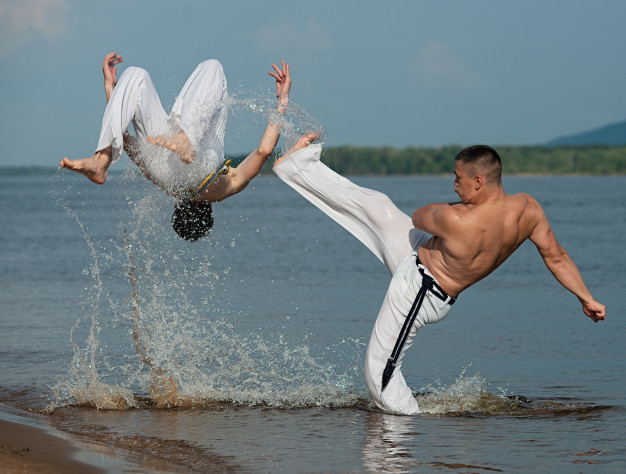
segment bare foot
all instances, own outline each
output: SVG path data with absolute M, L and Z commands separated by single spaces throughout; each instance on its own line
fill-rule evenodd
M 70 160 L 65 156 L 60 163 L 61 167 L 77 172 L 84 175 L 92 181 L 98 184 L 103 184 L 106 180 L 108 174 L 108 170 L 111 163 L 112 151 L 110 147 L 99 151 L 91 157 L 82 159 Z
M 183 131 L 181 131 L 172 135 L 163 135 L 155 137 L 148 136 L 147 138 L 148 142 L 168 149 L 178 154 L 183 162 L 187 164 L 193 162 L 195 155 L 188 137 Z
M 279 158 L 275 161 L 274 166 L 276 166 L 290 155 L 295 152 L 308 146 L 320 137 L 319 133 L 312 132 L 303 136 L 299 139 L 294 147 L 287 153 L 283 156 Z

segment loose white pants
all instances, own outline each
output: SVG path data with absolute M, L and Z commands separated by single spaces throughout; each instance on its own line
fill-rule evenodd
M 429 235 L 414 228 L 410 217 L 399 210 L 387 196 L 379 192 L 360 187 L 334 172 L 320 162 L 321 145 L 316 144 L 295 152 L 274 167 L 275 173 L 286 183 L 356 237 L 384 263 L 392 275 L 392 279 L 374 326 L 367 350 L 364 371 L 366 383 L 373 402 L 381 409 L 393 413 L 410 415 L 420 412 L 418 405 L 401 372 L 402 361 L 418 330 L 425 325 L 437 322 L 444 318 L 450 310 L 449 299 L 444 302 L 428 291 L 397 362 L 395 370 L 387 386 L 382 391 L 382 376 L 387 360 L 391 355 L 401 329 L 422 284 L 422 278 L 416 263 L 416 250 L 429 239 Z
M 105 110 L 97 151 L 111 146 L 113 163 L 120 158 L 123 148 L 123 134 L 132 122 L 136 135 L 133 146 L 139 146 L 139 156 L 135 162 L 146 176 L 167 192 L 185 191 L 198 185 L 213 171 L 221 165 L 224 159 L 224 135 L 227 118 L 227 108 L 223 100 L 227 98 L 227 83 L 221 64 L 216 60 L 207 60 L 200 64 L 186 82 L 169 115 L 164 111 L 155 88 L 147 71 L 137 67 L 128 67 L 120 77 Z M 195 152 L 194 161 L 190 164 L 183 163 L 178 155 L 163 148 L 146 144 L 146 137 L 177 133 L 181 130 L 185 132 Z

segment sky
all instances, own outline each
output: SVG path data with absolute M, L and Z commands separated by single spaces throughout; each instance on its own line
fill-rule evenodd
M 0 0 L 0 95 L 2 109 L 0 166 L 56 166 L 62 157 L 80 158 L 92 155 L 97 144 L 105 100 L 101 70 L 103 57 L 112 50 L 125 57 L 117 76 L 130 64 L 148 69 L 168 112 L 180 88 L 198 63 L 207 58 L 218 58 L 223 64 L 230 90 L 242 97 L 248 92 L 274 94 L 270 65 L 284 59 L 291 65 L 292 99 L 318 121 L 327 132 L 327 146 L 416 146 L 435 147 L 453 144 L 528 145 L 626 120 L 625 2 L 621 0 L 423 0 L 347 1 L 245 0 L 217 1 L 169 0 Z M 228 121 L 226 154 L 248 153 L 257 145 L 263 127 Z

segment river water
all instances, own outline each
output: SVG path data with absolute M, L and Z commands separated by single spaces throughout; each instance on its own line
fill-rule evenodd
M 169 223 L 174 203 L 129 167 L 121 174 L 112 174 L 102 187 L 65 171 L 52 177 L 26 176 L 0 177 L 1 232 L 0 363 L 0 414 L 36 416 L 75 439 L 87 441 L 126 458 L 129 464 L 107 464 L 112 471 L 130 471 L 134 462 L 149 471 L 338 472 L 354 471 L 417 472 L 452 470 L 463 472 L 617 472 L 626 470 L 625 322 L 620 295 L 626 281 L 626 208 L 624 201 L 625 177 L 504 177 L 506 192 L 531 192 L 543 205 L 558 239 L 576 262 L 594 296 L 608 306 L 608 320 L 595 324 L 584 316 L 576 299 L 553 280 L 532 244 L 526 244 L 495 273 L 462 294 L 445 321 L 422 329 L 405 359 L 403 372 L 425 414 L 408 418 L 381 413 L 370 405 L 361 373 L 366 344 L 389 280 L 387 269 L 358 242 L 275 177 L 267 174 L 254 180 L 244 192 L 214 206 L 215 226 L 211 236 L 192 244 L 179 240 Z M 408 214 L 426 203 L 455 200 L 451 177 L 354 177 L 358 184 L 385 192 Z

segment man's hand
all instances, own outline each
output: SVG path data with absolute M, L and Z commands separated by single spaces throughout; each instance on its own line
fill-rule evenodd
M 596 323 L 601 320 L 605 320 L 606 316 L 606 309 L 604 305 L 594 300 L 590 302 L 583 302 L 583 312 Z
M 108 102 L 115 86 L 117 82 L 116 73 L 117 75 L 117 70 L 116 65 L 123 62 L 123 58 L 113 51 L 105 56 L 103 63 L 103 67 L 104 85 L 107 98 L 107 102 Z
M 276 79 L 276 95 L 279 99 L 284 98 L 288 98 L 290 93 L 291 81 L 289 70 L 289 66 L 283 59 L 281 62 L 281 70 L 275 64 L 271 64 L 275 72 L 269 72 L 270 75 Z

